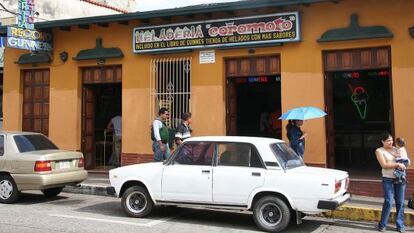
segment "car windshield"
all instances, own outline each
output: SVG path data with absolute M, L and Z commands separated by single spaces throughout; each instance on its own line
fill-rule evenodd
M 303 161 L 287 144 L 283 143 L 275 143 L 270 145 L 271 148 L 275 156 L 284 169 L 288 169 L 297 167 L 301 166 L 305 166 Z
M 58 149 L 57 146 L 52 143 L 48 138 L 43 135 L 39 134 L 30 134 L 26 135 L 15 135 L 14 138 L 16 144 L 18 149 L 20 153 L 42 150 Z

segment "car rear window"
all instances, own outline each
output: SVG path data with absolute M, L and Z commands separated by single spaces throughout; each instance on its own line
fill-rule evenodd
M 42 135 L 38 134 L 35 134 L 31 135 L 15 135 L 14 138 L 16 144 L 18 149 L 20 153 L 26 152 L 42 150 L 58 149 L 56 145 L 55 145 L 46 137 Z
M 303 161 L 300 156 L 297 155 L 287 144 L 283 143 L 275 143 L 270 145 L 271 148 L 276 158 L 285 170 L 286 169 L 293 168 L 305 165 Z

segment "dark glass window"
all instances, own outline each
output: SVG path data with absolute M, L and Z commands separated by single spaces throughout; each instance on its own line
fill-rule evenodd
M 214 148 L 213 144 L 204 142 L 190 142 L 182 145 L 179 150 L 174 159 L 174 164 L 191 165 L 212 165 L 212 160 L 214 152 Z
M 218 145 L 218 166 L 231 166 L 252 167 L 256 167 L 263 168 L 263 165 L 256 150 L 252 145 L 245 143 L 223 143 Z
M 45 150 L 58 149 L 58 147 L 51 142 L 48 138 L 43 135 L 39 134 L 35 134 L 29 135 L 30 134 L 26 135 L 15 135 L 14 138 L 16 144 L 18 148 L 19 152 L 23 153 L 24 152 L 36 151 L 41 150 Z
M 270 145 L 271 148 L 276 158 L 279 162 L 285 169 L 297 167 L 305 165 L 302 159 L 295 153 L 291 147 L 284 143 L 275 143 Z
M 0 135 L 0 156 L 3 156 L 4 154 L 4 143 L 5 145 L 4 140 L 4 135 Z

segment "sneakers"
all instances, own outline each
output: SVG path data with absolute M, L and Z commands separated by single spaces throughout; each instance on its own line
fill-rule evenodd
M 384 232 L 387 230 L 385 228 L 381 228 L 378 226 L 376 226 L 376 229 L 380 232 Z
M 401 233 L 405 233 L 406 232 L 405 229 L 397 229 L 397 231 Z

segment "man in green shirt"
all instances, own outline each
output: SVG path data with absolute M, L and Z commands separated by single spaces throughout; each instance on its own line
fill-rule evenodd
M 152 145 L 152 149 L 154 153 L 154 161 L 163 161 L 169 158 L 170 154 L 170 151 L 168 143 L 169 141 L 169 132 L 168 128 L 165 123 L 169 116 L 169 111 L 165 108 L 161 108 L 158 113 L 158 116 L 153 122 L 151 130 L 151 138 L 153 142 Z

